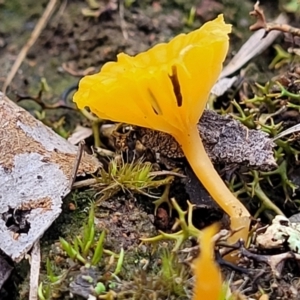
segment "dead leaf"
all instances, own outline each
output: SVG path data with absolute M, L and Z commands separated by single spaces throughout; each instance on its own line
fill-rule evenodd
M 75 129 L 71 135 L 72 136 L 69 136 L 68 140 L 71 144 L 75 145 L 91 136 L 92 136 L 93 133 L 91 128 L 89 128 L 78 125 Z

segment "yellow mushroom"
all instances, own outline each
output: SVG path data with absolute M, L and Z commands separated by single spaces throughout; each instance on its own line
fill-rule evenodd
M 222 286 L 223 282 L 221 272 L 219 267 L 215 261 L 214 254 L 214 244 L 213 237 L 217 232 L 218 227 L 215 223 L 203 230 L 201 235 L 199 239 L 200 245 L 200 253 L 198 257 L 194 260 L 192 265 L 194 270 L 195 280 L 193 295 L 193 300 L 202 300 L 206 299 L 213 300 L 220 300 L 222 292 Z
M 230 216 L 232 230 L 244 228 L 234 236 L 234 241 L 238 238 L 247 238 L 250 221 L 250 216 L 247 210 L 240 202 L 228 189 L 223 181 L 219 176 L 206 153 L 196 126 L 204 110 L 211 89 L 217 80 L 222 69 L 222 65 L 229 47 L 228 34 L 231 30 L 231 25 L 225 24 L 221 14 L 215 20 L 205 23 L 202 27 L 187 34 L 181 34 L 172 39 L 169 43 L 161 43 L 148 50 L 133 57 L 122 53 L 117 56 L 117 62 L 106 63 L 98 74 L 87 76 L 80 81 L 79 88 L 74 96 L 74 100 L 80 109 L 87 107 L 100 118 L 144 127 L 168 133 L 174 137 L 181 146 L 184 153 L 193 170 L 208 192 L 226 213 Z

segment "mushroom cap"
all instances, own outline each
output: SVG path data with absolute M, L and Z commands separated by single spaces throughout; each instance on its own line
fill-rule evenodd
M 219 77 L 229 44 L 228 39 L 228 34 L 231 30 L 231 25 L 225 24 L 221 14 L 215 20 L 205 23 L 202 27 L 187 34 L 180 34 L 167 43 L 158 44 L 152 48 L 135 56 L 130 56 L 121 52 L 117 57 L 117 62 L 109 62 L 104 65 L 99 73 L 84 77 L 80 82 L 78 91 L 74 94 L 74 100 L 80 109 L 87 107 L 100 118 L 149 128 L 169 133 L 176 137 L 183 132 L 187 132 L 191 126 L 195 126 L 201 116 L 211 89 Z

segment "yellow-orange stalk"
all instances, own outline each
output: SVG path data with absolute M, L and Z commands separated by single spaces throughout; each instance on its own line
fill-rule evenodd
M 236 199 L 236 198 L 229 190 L 216 171 L 205 150 L 197 129 L 198 128 L 192 128 L 187 135 L 176 137 L 177 140 L 181 146 L 183 151 L 193 170 L 203 185 L 213 198 L 226 213 L 230 216 L 231 224 L 231 228 L 237 229 L 242 228 L 237 234 L 238 238 L 242 238 L 247 241 L 250 223 L 250 217 L 249 213 L 242 203 Z M 236 238 L 233 236 L 230 240 L 235 242 Z
M 200 253 L 198 257 L 193 261 L 193 266 L 195 278 L 195 282 L 193 296 L 193 300 L 219 300 L 222 292 L 222 277 L 219 266 L 216 263 L 214 257 L 214 243 L 212 238 L 217 231 L 218 226 L 215 224 L 209 227 L 204 229 L 199 239 L 200 243 Z

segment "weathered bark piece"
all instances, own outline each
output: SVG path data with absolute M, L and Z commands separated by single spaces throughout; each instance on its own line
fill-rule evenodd
M 273 151 L 274 143 L 264 132 L 257 130 L 250 130 L 239 122 L 233 119 L 230 115 L 222 116 L 210 110 L 205 110 L 198 125 L 199 133 L 202 139 L 205 149 L 212 161 L 216 164 L 222 163 L 228 165 L 245 165 L 255 169 L 264 170 L 269 170 L 276 167 Z M 138 138 L 145 147 L 153 150 L 168 158 L 180 158 L 184 157 L 183 153 L 179 145 L 174 138 L 167 134 L 143 128 L 137 128 L 136 133 Z
M 0 92 L 0 215 L 0 248 L 15 261 L 21 260 L 24 255 L 43 234 L 61 212 L 62 198 L 69 193 L 72 173 L 77 154 L 77 147 L 72 145 L 14 103 Z M 100 163 L 93 157 L 84 153 L 79 167 L 78 174 L 93 173 L 100 167 Z

